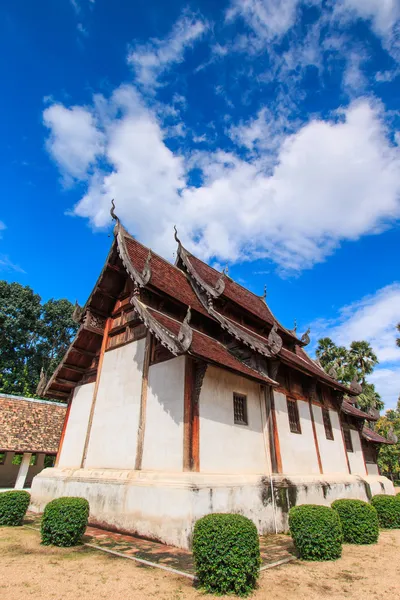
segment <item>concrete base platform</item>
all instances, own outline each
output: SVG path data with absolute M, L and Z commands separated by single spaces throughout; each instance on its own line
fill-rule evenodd
M 90 506 L 90 525 L 137 535 L 182 548 L 190 548 L 194 523 L 203 515 L 213 512 L 231 512 L 243 514 L 255 523 L 260 534 L 287 531 L 288 509 L 297 504 L 314 504 L 329 505 L 337 498 L 356 498 L 368 501 L 371 496 L 382 493 L 394 495 L 394 486 L 386 477 L 333 474 L 317 476 L 295 476 L 275 475 L 271 478 L 261 474 L 245 474 L 165 473 L 150 471 L 134 471 L 130 470 L 49 468 L 43 471 L 34 478 L 31 491 L 32 501 L 30 509 L 41 513 L 49 501 L 60 496 L 80 496 L 88 499 Z

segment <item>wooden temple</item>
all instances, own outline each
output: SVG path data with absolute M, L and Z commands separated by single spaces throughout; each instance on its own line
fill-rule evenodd
M 329 504 L 338 497 L 366 498 L 375 493 L 394 493 L 391 482 L 379 474 L 376 460 L 379 444 L 389 443 L 366 425 L 378 418 L 357 409 L 357 397 L 362 388 L 356 380 L 346 388 L 306 353 L 309 331 L 300 337 L 280 324 L 269 309 L 265 296 L 256 295 L 192 255 L 181 243 L 175 230 L 178 257 L 173 265 L 141 244 L 125 230 L 112 209 L 115 225 L 113 242 L 101 274 L 83 310 L 76 306 L 75 317 L 80 323 L 77 335 L 46 387 L 45 396 L 67 400 L 68 409 L 55 469 L 47 469 L 34 479 L 32 491 L 34 509 L 41 510 L 48 500 L 61 495 L 83 495 L 90 501 L 92 523 L 157 539 L 183 547 L 189 547 L 194 520 L 209 512 L 239 512 L 252 518 L 260 532 L 285 530 L 288 510 L 295 503 Z

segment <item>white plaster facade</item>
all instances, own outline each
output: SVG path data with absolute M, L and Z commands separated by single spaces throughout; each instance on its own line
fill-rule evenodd
M 314 420 L 324 474 L 320 474 L 308 401 L 297 401 L 302 434 L 290 433 L 286 396 L 280 392 L 274 392 L 274 399 L 283 473 L 271 476 L 270 441 L 266 421 L 266 395 L 261 384 L 214 366 L 208 366 L 199 397 L 199 430 L 200 472 L 184 472 L 184 413 L 185 357 L 181 356 L 149 366 L 142 470 L 135 471 L 145 340 L 141 339 L 106 352 L 100 377 L 85 466 L 80 468 L 95 385 L 91 383 L 77 387 L 74 394 L 58 468 L 46 469 L 35 478 L 32 487 L 32 510 L 42 511 L 49 500 L 61 496 L 83 496 L 89 500 L 91 523 L 149 537 L 182 547 L 189 547 L 194 523 L 199 517 L 211 512 L 240 512 L 253 520 L 260 533 L 287 530 L 287 511 L 293 504 L 310 503 L 330 505 L 333 500 L 346 497 L 365 499 L 376 493 L 395 493 L 389 480 L 376 474 L 366 474 L 358 431 L 352 431 L 354 453 L 348 453 L 352 471 L 349 475 L 337 411 L 330 411 L 334 440 L 326 440 L 321 409 L 313 404 Z M 233 392 L 247 396 L 248 426 L 234 424 Z

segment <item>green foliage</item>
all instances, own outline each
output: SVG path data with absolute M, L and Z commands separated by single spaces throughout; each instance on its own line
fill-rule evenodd
M 332 508 L 338 512 L 342 526 L 344 542 L 355 544 L 372 544 L 377 542 L 379 535 L 379 527 L 377 511 L 373 506 L 361 500 L 345 499 L 342 499 L 332 502 Z
M 378 465 L 382 474 L 392 477 L 399 477 L 400 473 L 400 410 L 396 409 L 387 411 L 385 416 L 381 416 L 375 426 L 375 430 L 384 437 L 389 438 L 394 435 L 397 436 L 397 442 L 393 444 L 383 444 L 379 446 Z
M 382 494 L 374 496 L 371 500 L 371 504 L 376 508 L 378 514 L 379 524 L 382 528 L 391 529 L 400 528 L 400 501 L 394 496 L 384 495 Z
M 77 497 L 63 497 L 54 500 L 47 504 L 44 511 L 41 527 L 42 543 L 45 545 L 52 545 L 65 547 L 75 545 L 79 543 L 87 526 L 89 514 L 89 504 L 86 499 Z
M 290 532 L 299 555 L 304 560 L 312 560 L 317 561 L 330 560 L 334 560 L 340 557 L 342 553 L 342 543 L 343 539 L 342 528 L 338 513 L 331 508 L 317 505 L 299 505 L 291 508 L 289 512 L 289 524 Z
M 12 465 L 17 466 L 21 465 L 23 457 L 23 454 L 21 453 L 16 453 L 13 455 L 12 462 L 11 460 Z
M 198 520 L 194 526 L 193 551 L 197 576 L 201 587 L 210 593 L 223 594 L 233 593 L 242 596 L 246 595 L 254 589 L 259 574 L 260 560 L 259 540 L 257 530 L 253 522 L 244 516 L 233 514 L 210 514 Z
M 44 380 L 48 379 L 61 359 L 73 338 L 78 326 L 72 319 L 73 305 L 66 299 L 56 300 L 52 299 L 41 305 L 41 298 L 28 286 L 0 281 L 0 329 L 2 336 L 0 347 L 0 392 L 14 394 L 19 394 L 29 397 L 35 396 L 42 368 L 44 375 Z
M 372 374 L 374 368 L 378 363 L 377 357 L 369 343 L 365 341 L 353 341 L 348 349 L 344 346 L 338 346 L 328 337 L 319 339 L 316 354 L 327 373 L 333 367 L 336 372 L 337 380 L 348 386 L 355 376 L 362 384 L 363 390 L 357 399 L 357 404 L 359 408 L 366 411 L 371 408 L 375 408 L 382 411 L 384 404 L 375 389 L 374 385 L 366 381 L 366 376 Z
M 14 491 L 8 491 L 0 493 L 0 525 L 21 526 L 24 518 L 30 502 L 30 495 L 28 492 L 21 490 L 16 490 Z

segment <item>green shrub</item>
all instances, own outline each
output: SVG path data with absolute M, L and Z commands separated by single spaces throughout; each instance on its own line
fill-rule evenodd
M 0 525 L 21 526 L 24 518 L 30 502 L 30 495 L 27 491 L 19 490 L 9 491 L 0 493 Z
M 372 544 L 377 542 L 379 535 L 379 525 L 377 511 L 373 506 L 361 500 L 345 499 L 335 500 L 331 505 L 333 509 L 337 511 L 342 525 L 343 535 L 344 542 L 355 544 Z
M 193 553 L 199 584 L 205 591 L 220 594 L 227 594 L 232 593 L 243 596 L 248 594 L 255 586 L 259 574 L 260 560 L 259 538 L 256 527 L 252 521 L 243 516 L 235 514 L 210 514 L 198 520 L 195 525 L 193 539 Z
M 379 524 L 382 528 L 392 529 L 395 528 L 400 528 L 400 503 L 395 496 L 385 495 L 382 494 L 374 496 L 371 500 L 371 504 L 376 508 L 378 514 Z
M 289 522 L 290 532 L 300 557 L 305 560 L 334 560 L 340 557 L 342 552 L 342 543 L 343 539 L 342 528 L 338 513 L 331 508 L 317 505 L 299 505 L 291 508 L 289 512 Z
M 88 523 L 89 509 L 89 504 L 86 499 L 77 497 L 63 497 L 54 500 L 47 504 L 44 511 L 41 527 L 42 543 L 46 545 L 54 544 L 53 545 L 66 547 L 75 545 L 79 543 Z

